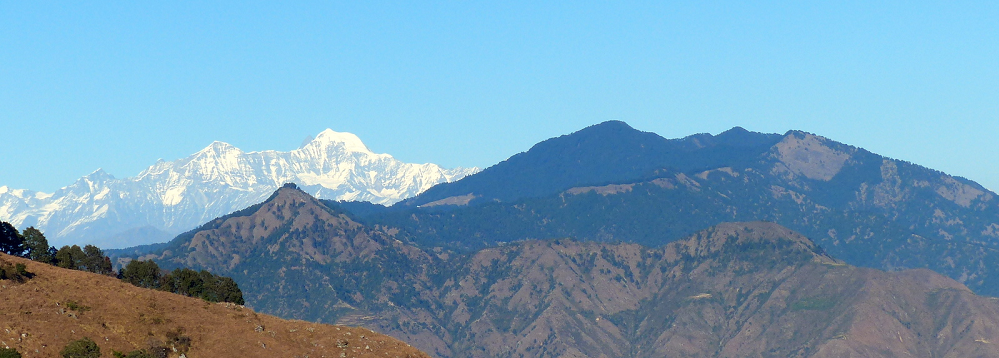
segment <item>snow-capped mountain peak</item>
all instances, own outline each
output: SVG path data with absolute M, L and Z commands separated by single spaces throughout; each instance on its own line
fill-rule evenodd
M 337 132 L 330 129 L 326 129 L 318 134 L 306 147 L 311 146 L 316 146 L 320 148 L 339 147 L 349 152 L 373 154 L 363 143 L 360 138 L 353 134 L 348 132 Z
M 196 155 L 200 154 L 204 155 L 208 155 L 215 154 L 215 155 L 222 154 L 233 151 L 240 152 L 239 148 L 237 148 L 226 142 L 219 141 L 215 141 L 200 151 L 196 153 Z
M 96 243 L 105 248 L 125 247 L 162 241 L 214 218 L 262 201 L 282 184 L 292 181 L 313 195 L 324 199 L 369 201 L 387 205 L 415 195 L 439 183 L 453 181 L 476 172 L 478 168 L 445 169 L 433 164 L 402 163 L 390 155 L 372 153 L 355 134 L 326 129 L 301 148 L 287 152 L 273 151 L 245 152 L 225 142 L 216 141 L 188 157 L 172 161 L 158 161 L 134 177 L 117 179 L 100 169 L 51 194 L 0 187 L 0 220 L 8 221 L 19 227 L 35 226 L 44 231 L 54 245 Z
M 86 180 L 92 182 L 103 182 L 101 181 L 111 180 L 115 179 L 113 175 L 103 170 L 103 168 L 99 168 L 82 178 Z

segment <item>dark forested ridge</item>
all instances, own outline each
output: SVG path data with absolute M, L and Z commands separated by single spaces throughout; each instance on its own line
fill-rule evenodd
M 399 228 L 402 235 L 423 246 L 469 251 L 516 240 L 568 237 L 584 240 L 633 242 L 657 247 L 723 221 L 772 221 L 804 233 L 850 264 L 885 269 L 928 268 L 962 281 L 978 293 L 999 296 L 999 265 L 989 264 L 999 262 L 999 197 L 976 183 L 913 164 L 884 157 L 808 133 L 793 131 L 777 138 L 736 128 L 717 136 L 699 135 L 672 142 L 700 149 L 701 156 L 682 154 L 682 159 L 664 159 L 677 154 L 659 146 L 659 154 L 644 154 L 634 161 L 648 160 L 643 178 L 591 185 L 580 179 L 577 185 L 548 195 L 528 196 L 512 201 L 486 201 L 401 210 L 399 205 L 388 210 L 359 210 L 363 223 Z M 518 156 L 532 156 L 532 162 L 572 161 L 568 155 L 546 159 L 545 153 L 555 156 L 572 151 L 547 148 L 559 143 L 574 146 L 567 138 L 589 131 L 584 142 L 604 143 L 653 138 L 651 134 L 631 130 L 629 135 L 591 128 L 545 142 L 545 151 L 537 151 L 541 144 Z M 517 184 L 504 185 L 506 178 L 490 168 L 462 180 L 467 184 L 490 183 L 511 191 Z M 527 170 L 520 175 L 535 178 L 538 187 L 554 188 L 569 182 L 559 179 L 544 185 L 546 179 Z M 565 171 L 614 171 L 619 166 L 606 162 L 597 170 L 592 162 Z M 456 183 L 436 187 L 431 193 L 457 189 Z M 649 169 L 668 161 L 688 163 Z M 623 133 L 629 133 L 622 124 L 608 124 Z M 469 193 L 486 192 L 475 187 L 461 187 Z M 516 156 L 505 162 L 507 172 L 516 161 Z M 596 138 L 598 134 L 616 138 Z M 438 198 L 433 196 L 412 203 Z
M 779 135 L 750 132 L 738 127 L 717 135 L 699 134 L 680 139 L 666 139 L 654 133 L 638 131 L 619 121 L 610 121 L 588 127 L 574 133 L 540 142 L 527 151 L 513 156 L 476 174 L 452 183 L 440 184 L 415 197 L 394 205 L 398 207 L 412 207 L 425 205 L 452 197 L 471 195 L 475 197 L 474 202 L 508 201 L 557 193 L 575 186 L 638 180 L 653 175 L 657 170 L 668 168 L 682 171 L 701 170 L 730 165 L 738 165 L 757 156 L 779 140 Z

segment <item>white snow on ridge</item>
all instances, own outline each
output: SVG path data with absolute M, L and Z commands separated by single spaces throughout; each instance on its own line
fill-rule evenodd
M 386 205 L 414 196 L 436 184 L 458 180 L 479 170 L 475 168 L 446 169 L 434 164 L 403 163 L 390 155 L 372 153 L 355 134 L 326 129 L 300 148 L 287 152 L 271 151 L 245 152 L 227 143 L 217 141 L 186 158 L 170 161 L 160 160 L 134 177 L 117 179 L 102 170 L 98 170 L 53 193 L 43 193 L 0 186 L 0 220 L 10 222 L 20 229 L 33 225 L 43 231 L 53 245 L 94 243 L 104 248 L 118 248 L 159 242 L 215 218 L 263 201 L 282 184 L 292 182 L 311 194 L 324 199 L 366 201 Z M 160 232 L 156 238 L 135 236 L 136 232 Z

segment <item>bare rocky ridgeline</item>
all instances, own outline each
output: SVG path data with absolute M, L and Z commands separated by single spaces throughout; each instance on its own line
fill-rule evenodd
M 568 240 L 529 240 L 462 254 L 442 249 L 421 249 L 404 241 L 396 229 L 368 226 L 294 188 L 282 188 L 266 202 L 238 214 L 213 221 L 171 243 L 164 251 L 146 256 L 166 266 L 179 265 L 203 268 L 236 278 L 250 307 L 283 317 L 362 326 L 397 337 L 438 357 L 730 357 L 753 356 L 794 357 L 946 357 L 999 356 L 999 305 L 991 298 L 978 296 L 958 282 L 927 270 L 888 272 L 850 266 L 830 256 L 806 237 L 772 222 L 725 223 L 658 248 L 625 243 L 614 244 Z

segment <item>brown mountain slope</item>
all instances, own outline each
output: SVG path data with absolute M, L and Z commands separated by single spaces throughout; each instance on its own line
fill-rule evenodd
M 815 251 L 815 246 L 804 237 L 771 223 L 737 223 L 720 225 L 660 250 L 650 250 L 637 245 L 610 245 L 563 240 L 530 242 L 478 252 L 458 280 L 443 289 L 446 303 L 457 308 L 449 318 L 461 326 L 467 337 L 457 343 L 481 356 L 668 357 L 998 357 L 999 347 L 992 343 L 999 339 L 999 306 L 989 298 L 976 296 L 957 282 L 926 270 L 891 273 L 847 266 Z
M 213 221 L 199 231 L 173 242 L 168 250 L 154 256 L 162 265 L 184 264 L 211 268 L 237 279 L 252 307 L 293 318 L 366 326 L 410 342 L 415 346 L 439 357 L 960 357 L 999 357 L 999 306 L 992 299 L 975 295 L 962 284 L 926 270 L 886 272 L 849 266 L 828 256 L 807 238 L 773 223 L 758 222 L 722 224 L 661 248 L 564 240 L 523 241 L 462 256 L 436 249 L 423 250 L 395 240 L 390 228 L 368 228 L 293 188 L 284 188 L 266 203 L 238 215 Z
M 421 352 L 395 339 L 363 328 L 343 327 L 280 319 L 232 304 L 212 304 L 199 299 L 135 287 L 113 278 L 84 272 L 63 269 L 11 256 L 0 254 L 0 261 L 25 264 L 34 277 L 23 283 L 0 279 L 0 347 L 13 347 L 27 357 L 55 357 L 68 342 L 86 337 L 96 341 L 105 357 L 110 357 L 113 350 L 127 352 L 155 345 L 184 349 L 181 340 L 170 340 L 174 337 L 190 338 L 188 357 L 428 357 Z
M 416 321 L 422 327 L 441 327 L 436 322 L 436 312 L 443 310 L 437 303 L 431 278 L 433 268 L 439 267 L 439 258 L 394 238 L 394 230 L 366 227 L 341 212 L 330 208 L 300 190 L 286 187 L 279 190 L 265 202 L 227 217 L 218 218 L 175 240 L 162 252 L 141 258 L 152 259 L 166 267 L 196 267 L 219 273 L 225 272 L 239 283 L 245 298 L 257 310 L 284 317 L 331 323 L 342 317 L 352 317 L 341 322 L 351 325 L 365 326 L 376 317 L 372 312 L 378 312 L 378 319 L 398 324 Z M 395 336 L 407 342 L 419 340 L 433 354 L 448 356 L 447 343 L 441 337 L 447 333 L 439 329 L 431 334 L 424 330 L 395 331 Z M 403 299 L 420 304 L 394 308 L 391 303 Z

